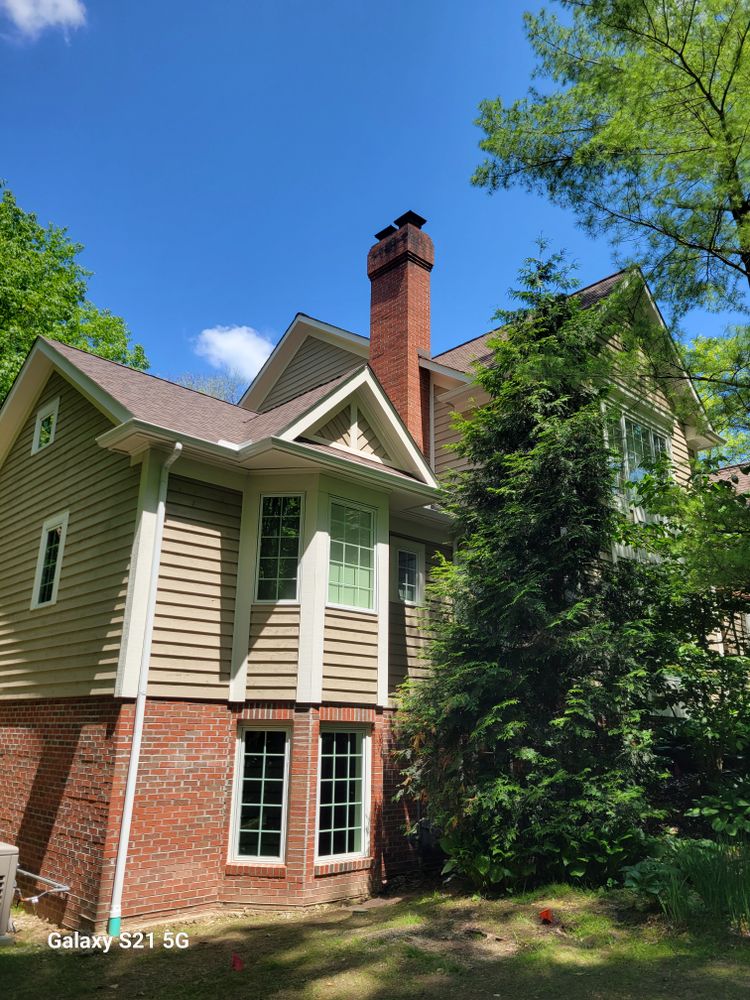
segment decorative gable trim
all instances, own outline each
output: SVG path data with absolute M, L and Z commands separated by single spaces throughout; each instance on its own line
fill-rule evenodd
M 313 438 L 346 408 L 350 406 L 349 425 L 349 448 L 337 445 L 343 452 L 355 450 L 367 458 L 376 460 L 411 473 L 430 486 L 439 487 L 433 472 L 369 367 L 364 367 L 353 373 L 307 412 L 290 424 L 278 437 L 282 440 L 292 442 L 302 437 Z M 364 435 L 359 426 L 359 413 L 364 415 Z M 387 457 L 387 461 L 378 455 L 379 450 Z M 351 447 L 351 441 L 357 441 L 356 449 Z M 330 439 L 325 444 L 335 444 Z
M 313 441 L 346 451 L 356 453 L 371 460 L 395 467 L 396 463 L 392 459 L 388 450 L 382 443 L 367 417 L 361 401 L 353 395 L 347 402 L 345 406 L 331 417 L 325 417 L 320 427 L 313 427 L 305 436 Z

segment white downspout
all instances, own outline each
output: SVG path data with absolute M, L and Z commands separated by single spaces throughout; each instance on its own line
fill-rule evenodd
M 141 656 L 130 754 L 122 815 L 121 820 L 107 933 L 117 937 L 120 932 L 122 897 L 128 854 L 128 850 L 144 723 L 149 666 L 151 653 L 154 614 L 157 592 L 169 470 L 182 451 L 182 444 L 178 441 L 162 466 L 160 474 L 147 607 L 147 615 Z

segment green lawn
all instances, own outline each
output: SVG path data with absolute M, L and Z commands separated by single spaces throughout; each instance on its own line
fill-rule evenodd
M 11 1000 L 52 996 L 61 1000 L 110 996 L 164 1000 L 286 998 L 309 1000 L 395 1000 L 419 997 L 458 1000 L 490 998 L 562 1000 L 682 998 L 714 1000 L 750 997 L 750 941 L 705 929 L 674 933 L 655 915 L 636 912 L 621 896 L 578 892 L 563 886 L 513 900 L 484 900 L 464 895 L 437 893 L 411 895 L 395 903 L 358 910 L 329 909 L 301 915 L 292 913 L 213 917 L 192 922 L 176 921 L 169 928 L 188 932 L 191 946 L 185 951 L 122 952 L 113 946 L 109 954 L 66 954 L 50 951 L 46 944 L 47 925 L 22 913 L 16 918 L 21 927 L 16 944 L 0 950 L 0 995 Z M 539 908 L 549 905 L 563 926 L 543 927 L 538 918 Z M 244 960 L 244 971 L 231 970 L 233 952 Z M 166 925 L 155 928 L 159 939 Z

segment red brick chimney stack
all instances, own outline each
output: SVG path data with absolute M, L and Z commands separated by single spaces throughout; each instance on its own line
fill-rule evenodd
M 431 237 L 421 230 L 426 220 L 410 210 L 374 237 L 379 241 L 368 251 L 367 272 L 371 282 L 370 365 L 423 453 L 427 452 L 429 437 L 429 380 L 427 372 L 420 372 L 419 352 L 430 356 L 430 274 L 434 261 L 434 249 Z

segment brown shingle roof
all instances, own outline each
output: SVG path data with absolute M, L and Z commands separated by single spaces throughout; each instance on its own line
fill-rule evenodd
M 713 475 L 714 478 L 731 482 L 739 493 L 750 493 L 750 471 L 746 472 L 741 471 L 744 469 L 750 470 L 750 462 L 744 462 L 736 465 L 728 466 L 717 470 Z
M 497 328 L 478 337 L 468 341 L 438 355 L 434 355 L 432 359 L 438 363 L 465 373 L 470 372 L 473 363 L 479 361 L 484 362 L 490 357 L 491 353 L 487 343 L 491 337 L 498 334 L 501 328 Z M 589 307 L 607 296 L 627 272 L 619 271 L 572 294 L 581 299 L 584 309 Z
M 310 390 L 280 406 L 260 414 L 147 373 L 139 371 L 55 341 L 44 338 L 45 342 L 90 378 L 135 418 L 176 432 L 216 443 L 223 440 L 236 444 L 260 440 L 280 432 L 352 373 L 347 373 Z

